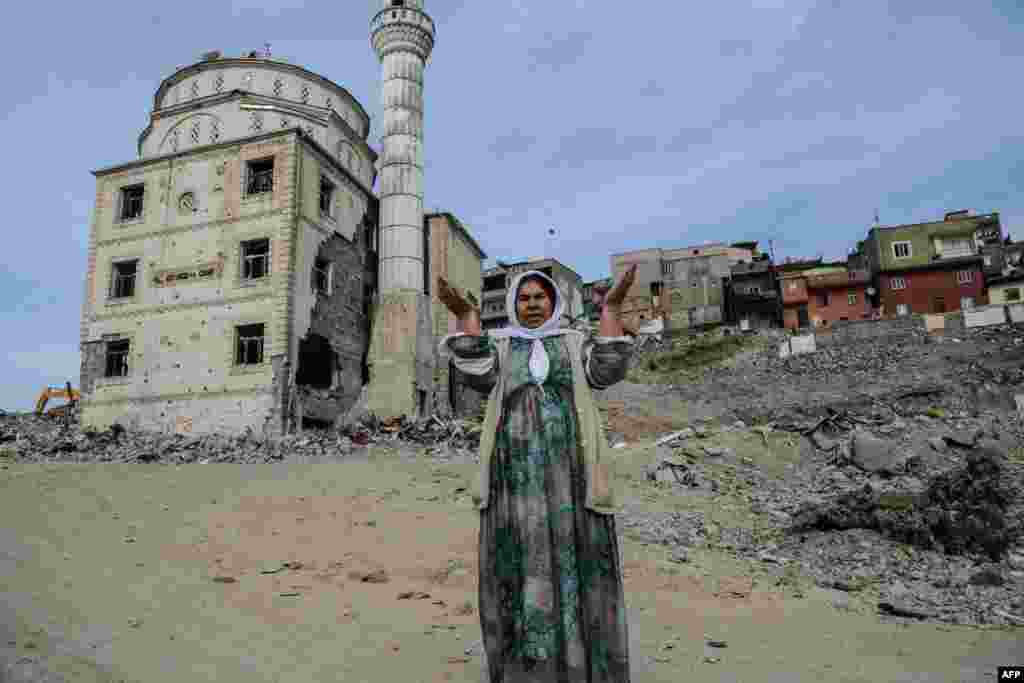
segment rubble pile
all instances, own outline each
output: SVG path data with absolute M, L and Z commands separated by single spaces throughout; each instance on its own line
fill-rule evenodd
M 902 342 L 888 345 L 884 354 L 879 354 L 873 345 L 850 345 L 819 348 L 815 353 L 790 356 L 783 359 L 771 356 L 771 369 L 789 374 L 822 378 L 837 372 L 859 376 L 868 376 L 886 372 L 894 368 L 900 367 L 922 355 L 920 343 Z
M 864 529 L 872 529 L 889 538 L 927 550 L 935 549 L 948 554 L 983 553 L 994 562 L 1001 561 L 1010 546 L 1024 537 L 1024 518 L 1013 520 L 1007 518 L 1007 510 L 1021 489 L 1024 479 L 1014 482 L 1007 472 L 1003 456 L 994 448 L 984 447 L 968 453 L 966 466 L 951 472 L 936 475 L 921 493 L 911 491 L 879 493 L 868 484 L 824 504 L 808 504 L 798 511 L 790 531 Z
M 941 455 L 927 442 L 922 449 L 907 449 L 901 441 L 873 437 L 897 463 L 879 468 L 862 453 L 859 459 L 848 441 L 840 441 L 842 456 L 820 452 L 807 441 L 800 448 L 804 460 L 783 477 L 766 476 L 752 459 L 717 444 L 722 436 L 744 431 L 773 435 L 771 428 L 735 425 L 713 428 L 704 424 L 667 436 L 645 478 L 682 499 L 706 498 L 715 510 L 748 510 L 747 524 L 717 524 L 711 511 L 652 513 L 640 500 L 630 500 L 620 518 L 623 531 L 645 543 L 669 547 L 672 560 L 685 563 L 697 548 L 725 552 L 751 564 L 753 575 L 767 574 L 779 586 L 802 594 L 795 576 L 831 592 L 836 609 L 877 612 L 885 618 L 923 619 L 965 625 L 1024 625 L 1024 496 L 1024 463 L 1007 458 L 1007 441 L 997 442 L 988 436 L 951 438 Z M 697 442 L 706 457 L 692 458 Z M 927 459 L 914 450 L 933 455 Z M 696 427 L 707 432 L 698 437 Z
M 780 359 L 775 348 L 738 354 L 736 363 L 715 366 L 669 388 L 688 419 L 661 442 L 658 456 L 643 478 L 700 510 L 703 499 L 709 507 L 682 517 L 650 512 L 642 500 L 631 501 L 620 519 L 628 534 L 645 542 L 669 546 L 680 562 L 699 547 L 725 552 L 749 564 L 752 575 L 772 575 L 779 586 L 794 585 L 794 576 L 828 591 L 837 609 L 875 612 L 885 619 L 923 619 L 965 625 L 1024 626 L 1024 424 L 1014 398 L 1024 394 L 1024 329 L 1002 325 L 931 336 L 923 335 L 821 347 L 816 352 Z M 665 399 L 655 385 L 646 400 L 634 395 L 640 385 L 628 385 L 631 395 L 615 397 L 648 408 Z M 722 523 L 722 511 L 740 511 L 747 516 Z M 749 438 L 737 441 L 729 433 L 746 432 Z
M 43 416 L 8 413 L 0 417 L 0 462 L 6 459 L 33 462 L 94 462 L 182 464 L 193 463 L 265 463 L 312 457 L 343 457 L 376 444 L 388 444 L 400 449 L 422 451 L 426 446 L 428 455 L 443 458 L 473 454 L 479 445 L 480 425 L 475 421 L 433 417 L 418 421 L 404 419 L 380 420 L 371 414 L 352 426 L 339 430 L 308 429 L 300 433 L 272 439 L 249 432 L 238 436 L 215 435 L 194 436 L 125 428 L 116 422 L 109 430 L 97 431 L 83 428 L 77 423 Z

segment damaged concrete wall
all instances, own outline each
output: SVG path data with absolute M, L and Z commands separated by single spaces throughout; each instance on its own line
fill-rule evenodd
M 295 380 L 296 400 L 300 402 L 295 418 L 332 423 L 355 403 L 363 386 L 365 354 L 369 339 L 368 308 L 364 306 L 366 292 L 375 290 L 375 276 L 362 225 L 369 219 L 372 198 L 364 194 L 329 160 L 312 146 L 302 143 L 299 165 L 301 206 L 292 284 L 294 336 L 290 358 Z M 329 211 L 322 213 L 320 203 L 321 176 L 334 186 Z M 326 267 L 327 291 L 318 291 L 314 274 L 317 263 Z
M 97 205 L 94 217 L 95 258 L 90 260 L 86 296 L 91 309 L 83 318 L 82 336 L 83 360 L 82 422 L 101 429 L 115 422 L 156 430 L 202 433 L 214 431 L 238 432 L 248 428 L 273 432 L 280 410 L 274 395 L 273 358 L 288 355 L 288 281 L 292 236 L 292 184 L 295 135 L 283 134 L 279 137 L 225 146 L 195 155 L 185 155 L 157 162 L 139 162 L 97 173 Z M 263 324 L 262 363 L 236 365 L 238 325 Z M 246 197 L 243 187 L 246 161 L 273 157 L 273 191 Z M 269 240 L 268 273 L 261 278 L 243 279 L 242 241 L 257 238 Z M 118 220 L 121 187 L 138 182 L 145 186 L 142 218 L 131 221 Z M 128 339 L 130 350 L 126 376 L 104 377 L 106 345 L 116 339 Z M 133 293 L 129 296 L 111 297 L 115 261 L 137 259 Z
M 468 391 L 458 374 L 452 376 L 450 362 L 442 362 L 436 346 L 445 335 L 456 332 L 456 319 L 439 300 L 437 282 L 439 277 L 444 278 L 450 285 L 470 293 L 481 303 L 483 280 L 481 267 L 482 259 L 476 248 L 470 244 L 445 214 L 431 214 L 426 219 L 426 226 L 429 231 L 430 259 L 430 281 L 435 362 L 434 375 L 435 406 L 441 414 L 471 415 L 478 411 L 482 400 L 478 392 Z

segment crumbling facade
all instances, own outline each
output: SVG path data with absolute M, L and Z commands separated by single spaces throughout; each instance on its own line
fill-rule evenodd
M 300 67 L 254 53 L 242 58 L 225 58 L 214 52 L 198 63 L 178 70 L 158 86 L 150 122 L 139 138 L 139 159 L 96 171 L 97 190 L 86 277 L 81 332 L 82 422 L 100 428 L 115 423 L 188 433 L 256 431 L 274 435 L 303 420 L 329 422 L 354 402 L 365 380 L 371 302 L 376 289 L 377 201 L 373 194 L 375 154 L 365 141 L 371 124 L 365 111 L 345 89 Z
M 730 267 L 730 277 L 725 281 L 725 300 L 726 322 L 740 326 L 742 330 L 762 329 L 779 326 L 781 322 L 782 307 L 774 267 L 767 254 L 755 257 L 749 262 L 743 261 Z
M 371 22 L 372 41 L 383 66 L 385 117 L 381 159 L 368 143 L 370 117 L 350 93 L 330 80 L 264 52 L 249 52 L 238 58 L 208 52 L 200 62 L 179 69 L 158 86 L 149 123 L 138 138 L 138 159 L 96 171 L 97 194 L 89 248 L 81 327 L 82 424 L 102 428 L 114 423 L 182 433 L 256 432 L 274 435 L 304 427 L 336 424 L 356 402 L 381 416 L 422 416 L 434 407 L 436 332 L 431 325 L 431 261 L 464 288 L 479 293 L 481 250 L 457 220 L 445 213 L 435 230 L 422 213 L 422 67 L 433 43 L 433 24 L 418 0 L 387 0 Z M 380 168 L 380 199 L 372 192 Z

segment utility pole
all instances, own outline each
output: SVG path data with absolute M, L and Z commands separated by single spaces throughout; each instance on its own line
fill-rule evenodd
M 774 240 L 769 239 L 770 269 L 770 276 L 772 284 L 776 293 L 777 307 L 777 322 L 780 326 L 785 327 L 784 318 L 783 293 L 776 269 L 774 246 Z

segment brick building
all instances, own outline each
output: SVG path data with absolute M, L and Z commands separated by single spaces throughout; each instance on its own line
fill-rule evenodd
M 438 292 L 438 278 L 444 278 L 449 285 L 468 295 L 471 301 L 479 306 L 482 295 L 482 263 L 487 257 L 467 228 L 450 212 L 434 212 L 424 216 L 428 248 L 428 257 L 425 271 L 431 275 L 428 287 L 431 295 L 434 350 L 438 355 L 437 345 L 444 336 L 456 331 L 456 318 L 440 300 Z M 435 406 L 439 412 L 467 415 L 476 413 L 481 405 L 481 395 L 458 380 L 460 374 L 452 372 L 453 362 L 443 363 L 436 356 L 434 372 Z
M 1002 242 L 1002 233 L 998 213 L 971 216 L 966 210 L 947 213 L 943 220 L 924 223 L 872 228 L 864 241 L 860 243 L 858 255 L 870 268 L 878 302 L 883 316 L 950 312 L 972 307 L 984 303 L 983 248 Z
M 842 263 L 835 263 L 779 273 L 779 282 L 784 306 L 783 321 L 786 329 L 815 328 L 827 328 L 836 322 L 868 319 L 872 317 L 872 307 L 867 291 L 870 284 L 870 274 L 865 270 L 859 270 Z
M 972 308 L 982 301 L 984 284 L 982 268 L 983 262 L 980 256 L 963 258 L 941 263 L 929 264 L 882 273 L 877 280 L 882 311 L 884 316 L 934 313 L 942 313 Z

